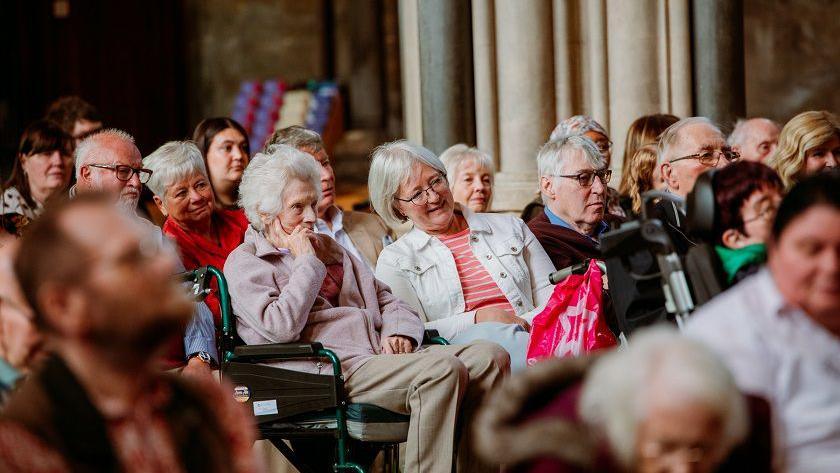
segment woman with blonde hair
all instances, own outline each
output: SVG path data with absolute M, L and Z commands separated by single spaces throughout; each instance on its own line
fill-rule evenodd
M 640 194 L 648 190 L 660 188 L 661 179 L 658 175 L 658 170 L 656 164 L 656 151 L 655 146 L 661 133 L 671 125 L 679 121 L 678 117 L 668 114 L 654 114 L 640 117 L 631 124 L 628 130 L 625 142 L 623 161 L 623 170 L 618 190 L 622 208 L 629 214 L 639 214 L 641 207 Z M 652 163 L 650 150 L 639 153 L 640 149 L 647 145 L 654 145 Z
M 651 190 L 660 190 L 665 186 L 661 179 L 655 179 L 655 173 L 657 161 L 657 145 L 652 143 L 639 147 L 631 158 L 632 166 L 624 168 L 621 184 L 619 190 L 622 206 L 629 215 L 637 216 L 641 214 L 642 204 L 642 194 Z
M 781 178 L 787 191 L 805 176 L 836 167 L 840 161 L 840 121 L 837 116 L 827 111 L 807 111 L 799 114 L 786 123 L 780 135 L 778 146 L 774 154 L 768 159 L 767 164 L 777 172 Z

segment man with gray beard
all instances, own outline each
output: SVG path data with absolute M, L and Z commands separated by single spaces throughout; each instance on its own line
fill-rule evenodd
M 142 168 L 142 156 L 131 135 L 119 129 L 107 129 L 92 134 L 79 143 L 75 151 L 75 172 L 77 182 L 70 191 L 71 199 L 77 194 L 94 192 L 107 194 L 113 197 L 117 207 L 135 219 L 144 227 L 161 246 L 167 243 L 158 227 L 146 220 L 137 216 L 136 211 L 143 184 L 151 177 L 152 171 Z M 215 345 L 215 329 L 211 313 L 204 302 L 195 304 L 193 321 L 187 326 L 182 346 L 173 346 L 171 352 L 165 357 L 162 367 L 166 369 L 183 369 L 184 374 L 193 375 L 210 375 L 212 366 L 218 366 L 218 357 Z M 183 265 L 178 261 L 178 271 L 184 271 Z

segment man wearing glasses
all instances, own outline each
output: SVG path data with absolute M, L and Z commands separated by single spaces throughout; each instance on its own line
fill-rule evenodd
M 131 135 L 115 128 L 94 133 L 80 142 L 75 151 L 75 166 L 77 182 L 70 191 L 71 199 L 76 193 L 101 192 L 113 196 L 116 206 L 132 216 L 154 236 L 153 240 L 162 246 L 168 243 L 164 238 L 160 229 L 150 222 L 136 215 L 136 211 L 142 186 L 151 177 L 152 171 L 142 168 L 142 157 Z M 212 366 L 218 364 L 218 357 L 215 345 L 215 329 L 212 314 L 202 301 L 194 306 L 194 316 L 183 337 L 183 344 L 173 342 L 173 350 L 164 357 L 161 367 L 167 369 L 183 369 L 184 374 L 201 376 L 210 375 Z M 179 260 L 178 272 L 185 270 Z
M 600 254 L 598 238 L 608 227 L 604 220 L 608 182 L 612 172 L 607 168 L 605 159 L 591 139 L 583 135 L 572 135 L 545 143 L 538 155 L 538 165 L 540 176 L 540 189 L 545 207 L 543 213 L 529 221 L 528 225 L 548 254 L 557 269 L 561 269 L 583 261 L 588 258 L 598 258 Z
M 722 168 L 737 160 L 741 157 L 727 145 L 724 135 L 717 126 L 705 117 L 689 117 L 681 120 L 673 124 L 662 133 L 658 147 L 658 157 L 661 174 L 668 191 L 681 199 L 685 198 L 693 188 L 698 176 L 709 169 Z M 656 206 L 656 213 L 665 224 L 679 253 L 685 253 L 693 244 L 686 234 L 685 225 L 686 215 L 681 205 L 673 201 L 663 199 Z
M 134 212 L 138 203 L 142 186 L 151 177 L 151 170 L 142 169 L 142 158 L 132 136 L 120 130 L 110 129 L 96 133 L 85 139 L 79 144 L 75 152 L 75 169 L 77 182 L 72 191 L 80 192 L 91 191 L 105 192 L 116 197 L 118 205 L 125 210 Z

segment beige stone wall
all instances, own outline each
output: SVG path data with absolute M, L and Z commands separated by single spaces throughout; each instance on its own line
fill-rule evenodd
M 324 31 L 322 2 L 294 0 L 186 0 L 185 18 L 187 45 L 187 69 L 189 89 L 190 122 L 194 124 L 204 117 L 230 114 L 241 81 L 246 78 L 262 79 L 279 76 L 289 82 L 302 81 L 312 78 L 322 78 L 324 72 Z
M 744 0 L 744 22 L 746 93 L 747 115 L 752 116 L 767 116 L 783 123 L 799 112 L 811 109 L 825 109 L 840 113 L 840 34 L 840 0 Z

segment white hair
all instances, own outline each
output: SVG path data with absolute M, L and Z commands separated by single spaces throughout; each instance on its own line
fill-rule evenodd
M 552 180 L 552 186 L 557 176 L 565 173 L 565 166 L 571 156 L 576 153 L 583 153 L 586 160 L 596 169 L 600 169 L 606 167 L 606 161 L 592 140 L 584 135 L 580 134 L 562 135 L 558 139 L 549 141 L 542 146 L 537 155 L 538 172 L 540 177 L 545 177 Z M 543 194 L 543 203 L 547 203 L 547 197 Z
M 282 129 L 276 130 L 266 143 L 265 152 L 269 152 L 272 146 L 277 144 L 290 146 L 302 150 L 310 150 L 317 153 L 324 148 L 323 140 L 320 134 L 314 131 L 298 125 L 294 125 Z
M 163 199 L 167 188 L 177 182 L 199 173 L 207 178 L 207 172 L 201 152 L 192 141 L 170 141 L 160 147 L 143 160 L 144 167 L 149 169 L 153 172 L 146 185 L 155 195 Z
M 746 141 L 749 134 L 749 125 L 758 121 L 773 125 L 778 129 L 782 129 L 780 125 L 774 121 L 767 118 L 757 117 L 758 118 L 746 119 L 738 118 L 731 133 L 727 139 L 727 144 L 730 146 L 743 145 Z
M 243 174 L 239 189 L 239 205 L 244 211 L 250 223 L 256 230 L 260 231 L 264 230 L 263 217 L 273 218 L 280 214 L 283 208 L 284 191 L 289 183 L 294 180 L 299 180 L 311 185 L 319 200 L 321 196 L 319 165 L 311 156 L 290 146 L 275 144 L 270 147 L 270 152 L 257 154 L 250 162 Z
M 595 363 L 585 379 L 578 406 L 579 413 L 584 422 L 605 438 L 616 458 L 628 469 L 632 469 L 636 462 L 635 450 L 638 425 L 646 418 L 652 397 L 683 405 L 699 403 L 715 411 L 723 423 L 723 432 L 715 453 L 722 456 L 746 436 L 748 428 L 748 414 L 745 400 L 728 369 L 705 345 L 685 337 L 670 327 L 654 327 L 642 331 L 631 339 L 627 348 L 609 353 Z
M 671 125 L 661 133 L 659 140 L 657 149 L 658 155 L 658 164 L 663 164 L 666 160 L 670 161 L 673 157 L 669 155 L 670 148 L 677 144 L 681 138 L 680 133 L 685 127 L 697 124 L 704 124 L 712 128 L 722 136 L 724 136 L 719 127 L 707 117 L 690 117 L 682 119 Z
M 121 140 L 136 146 L 134 137 L 122 130 L 112 128 L 96 132 L 82 140 L 77 146 L 74 152 L 76 180 L 80 179 L 81 175 L 81 168 L 90 162 L 95 158 L 95 152 L 98 148 L 99 142 L 102 138 L 113 138 Z
M 587 115 L 575 115 L 564 120 L 559 123 L 552 132 L 548 141 L 553 141 L 567 136 L 576 135 L 581 135 L 591 131 L 598 133 L 606 137 L 609 136 L 603 126 L 591 117 Z
M 446 174 L 446 168 L 439 158 L 431 151 L 424 147 L 404 140 L 382 144 L 373 151 L 368 184 L 371 203 L 375 211 L 390 225 L 398 225 L 406 221 L 406 217 L 395 209 L 394 200 L 401 184 L 407 181 L 415 164 L 423 164 L 429 166 L 442 173 Z
M 462 143 L 451 146 L 442 153 L 439 158 L 444 165 L 446 170 L 447 177 L 451 187 L 455 180 L 459 169 L 461 165 L 467 162 L 472 161 L 489 174 L 492 182 L 496 168 L 490 155 L 474 147 L 470 147 Z

